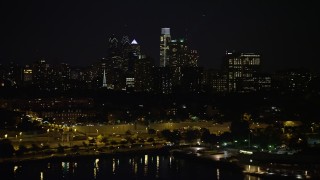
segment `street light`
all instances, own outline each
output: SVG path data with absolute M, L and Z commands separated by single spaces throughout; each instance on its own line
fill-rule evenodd
M 96 129 L 97 133 L 98 135 L 98 129 Z
M 47 142 L 49 142 L 49 135 L 50 129 L 47 129 Z
M 4 137 L 7 138 L 8 136 L 8 134 L 5 134 Z
M 251 143 L 251 136 L 250 135 L 252 131 L 251 129 L 249 132 L 248 145 L 250 149 Z

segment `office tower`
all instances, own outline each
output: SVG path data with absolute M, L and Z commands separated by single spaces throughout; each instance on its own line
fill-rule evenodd
M 285 92 L 304 92 L 308 90 L 308 87 L 312 79 L 312 75 L 310 71 L 302 68 L 298 69 L 290 69 L 279 71 L 273 74 L 272 77 L 272 89 L 275 90 Z
M 198 67 L 199 55 L 197 50 L 191 50 L 189 51 L 188 66 L 193 67 Z
M 175 39 L 170 41 L 169 44 L 169 53 L 168 51 L 169 60 L 167 63 L 168 66 L 173 67 L 183 67 L 188 65 L 189 54 L 187 45 L 185 39 L 181 39 L 183 38 L 177 40 Z
M 170 28 L 163 28 L 161 29 L 160 44 L 160 67 L 166 67 L 168 62 L 169 62 L 169 55 L 168 57 L 169 46 L 170 40 L 171 42 Z
M 128 57 L 126 62 L 127 62 L 125 74 L 126 76 L 126 90 L 129 91 L 133 91 L 135 90 L 136 78 L 135 64 L 137 63 L 141 54 L 141 51 L 140 46 L 136 40 L 134 39 L 133 39 L 129 46 L 130 48 L 128 52 Z
M 259 73 L 254 76 L 255 88 L 258 91 L 269 91 L 271 90 L 271 86 L 272 80 L 270 75 L 265 73 L 263 74 L 264 73 Z
M 227 77 L 227 87 L 229 92 L 245 92 L 256 91 L 255 85 L 254 78 L 256 75 L 260 70 L 260 65 L 261 57 L 259 54 L 251 53 L 242 53 L 230 52 L 226 52 L 224 63 Z
M 208 69 L 204 71 L 203 85 L 205 86 L 205 90 L 211 92 L 227 92 L 227 79 L 225 73 L 221 72 L 220 70 L 212 69 Z
M 130 45 L 130 41 L 128 36 L 123 36 L 121 40 L 121 46 L 120 50 L 123 58 L 125 59 L 128 58 L 128 53 L 129 53 L 131 49 Z
M 153 79 L 154 85 L 154 91 L 157 93 L 164 94 L 168 94 L 172 93 L 172 76 L 171 71 L 169 67 L 157 67 L 152 70 L 154 70 L 153 73 L 154 81 Z
M 182 70 L 181 83 L 182 91 L 187 92 L 197 92 L 199 93 L 201 91 L 202 87 L 203 69 L 199 67 L 183 67 Z
M 13 62 L 10 62 L 8 71 L 7 75 L 7 79 L 10 81 L 11 85 L 12 86 L 16 86 L 20 85 L 23 79 L 22 78 L 22 68 L 17 64 Z
M 53 71 L 49 64 L 43 59 L 41 59 L 33 64 L 32 70 L 33 78 L 32 76 L 33 82 L 39 89 L 44 89 L 49 90 L 52 86 L 53 85 L 51 82 L 51 77 L 53 73 Z
M 173 39 L 175 40 L 171 40 L 169 44 L 169 52 L 168 50 L 169 61 L 167 62 L 167 66 L 169 66 L 172 71 L 172 80 L 173 86 L 177 86 L 181 84 L 182 70 L 183 67 L 187 67 L 188 65 L 188 60 L 189 56 L 188 49 L 185 39 L 177 39 L 179 40 Z
M 106 75 L 105 70 L 104 68 L 103 75 L 103 80 L 102 87 L 107 87 Z
M 135 53 L 137 56 L 140 55 L 141 51 L 140 46 L 138 43 L 134 38 L 130 45 L 131 47 L 131 52 Z
M 140 55 L 139 57 L 134 64 L 134 73 L 135 87 L 135 91 L 140 92 L 148 92 L 152 90 L 152 73 L 153 63 L 151 58 L 143 55 Z
M 112 58 L 114 56 L 118 56 L 121 54 L 119 54 L 118 39 L 116 38 L 114 34 L 110 37 L 109 36 L 108 43 L 109 54 Z
M 23 70 L 23 79 L 24 83 L 32 82 L 32 76 L 33 76 L 32 72 L 32 68 L 28 65 L 27 64 Z

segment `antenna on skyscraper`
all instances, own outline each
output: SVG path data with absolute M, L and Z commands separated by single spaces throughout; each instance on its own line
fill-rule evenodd
M 188 28 L 185 28 L 185 41 L 189 42 L 188 41 Z
M 102 87 L 107 87 L 106 79 L 106 75 L 105 70 L 104 68 L 103 75 L 103 82 Z

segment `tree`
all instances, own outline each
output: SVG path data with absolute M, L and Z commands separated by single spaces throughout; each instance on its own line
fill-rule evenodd
M 201 141 L 205 142 L 206 143 L 210 143 L 210 131 L 209 130 L 205 128 L 201 128 L 200 133 L 201 131 Z
M 227 142 L 230 141 L 228 142 L 232 141 L 232 134 L 229 132 L 226 132 L 222 133 L 219 137 L 219 141 L 225 141 Z
M 19 145 L 19 149 L 16 151 L 16 155 L 20 156 L 21 155 L 22 155 L 28 151 L 29 150 L 25 147 L 27 146 L 21 145 Z
M 64 153 L 64 147 L 62 146 L 61 145 L 60 143 L 57 149 L 57 153 Z
M 113 140 L 109 143 L 111 143 L 111 145 L 117 145 L 119 143 L 117 141 Z
M 105 137 L 101 135 L 101 134 L 97 136 L 97 140 L 98 142 L 102 142 L 102 139 Z
M 149 130 L 148 128 L 148 134 L 156 134 L 156 130 L 150 128 Z
M 50 149 L 50 146 L 48 145 L 44 145 L 43 147 L 42 145 L 42 150 Z
M 250 132 L 249 125 L 250 124 L 246 121 L 241 120 L 241 121 L 236 120 L 232 122 L 230 127 L 231 133 L 235 138 L 244 139 L 248 137 Z
M 179 143 L 179 142 L 181 139 L 181 135 L 180 131 L 176 130 L 175 129 L 172 133 L 170 130 L 166 129 L 162 131 L 161 130 L 161 135 L 167 140 L 171 142 L 178 143 Z
M 89 139 L 89 144 L 93 144 L 97 142 L 96 141 L 93 137 L 92 139 Z
M 132 132 L 129 130 L 128 130 L 124 133 L 127 135 L 132 135 Z
M 71 152 L 78 152 L 80 148 L 79 147 L 78 145 L 74 145 L 71 150 L 73 151 Z
M 136 141 L 131 137 L 126 137 L 127 142 L 131 144 L 134 144 Z
M 12 145 L 10 140 L 8 139 L 4 139 L 0 141 L 0 158 L 3 158 L 12 157 L 14 153 L 14 149 Z
M 201 135 L 199 130 L 195 129 L 188 129 L 185 133 L 185 137 L 186 141 L 191 142 L 201 137 L 199 136 Z
M 171 131 L 169 129 L 165 129 L 161 131 L 161 136 L 168 140 L 169 140 L 171 136 Z
M 88 147 L 88 144 L 87 143 L 83 141 L 82 143 L 84 147 Z
M 37 152 L 41 150 L 41 149 L 37 144 L 33 143 L 32 142 L 31 149 L 32 151 Z
M 109 141 L 108 137 L 106 137 L 104 136 L 101 141 L 102 143 L 107 144 Z

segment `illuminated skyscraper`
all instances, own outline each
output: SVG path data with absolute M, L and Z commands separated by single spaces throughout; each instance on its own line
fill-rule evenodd
M 102 87 L 107 87 L 106 74 L 104 69 L 103 74 L 103 82 Z
M 175 40 L 171 40 L 168 45 L 169 46 L 168 57 L 169 57 L 169 61 L 166 62 L 167 65 L 173 67 L 181 67 L 188 66 L 189 55 L 187 43 L 186 43 L 185 39 L 181 38 L 182 39 Z
M 24 82 L 28 82 L 32 81 L 32 68 L 28 65 L 27 64 L 23 70 L 23 80 Z
M 261 57 L 259 54 L 251 53 L 236 53 L 226 52 L 225 61 L 225 65 L 227 77 L 227 88 L 229 92 L 245 92 L 256 91 L 255 82 L 255 78 L 259 72 L 260 68 L 260 61 Z
M 166 67 L 168 62 L 169 62 L 169 58 L 168 54 L 169 50 L 169 44 L 171 40 L 170 29 L 171 28 L 163 28 L 161 29 L 160 44 L 160 67 Z
M 153 63 L 151 58 L 141 54 L 134 64 L 134 73 L 135 87 L 135 91 L 141 92 L 144 91 L 151 91 L 152 89 L 152 71 Z
M 188 60 L 189 59 L 188 65 L 191 67 L 198 67 L 198 63 L 199 59 L 198 51 L 196 50 L 190 50 L 189 56 Z
M 114 36 L 116 35 L 111 35 L 113 36 L 109 37 L 108 42 L 109 54 L 111 57 L 115 56 L 119 56 L 119 52 L 118 41 L 116 37 Z
M 181 70 L 182 68 L 187 66 L 188 56 L 188 48 L 186 43 L 184 39 L 179 39 L 177 40 L 173 39 L 175 40 L 171 40 L 169 44 L 169 49 L 168 53 L 169 61 L 166 62 L 167 66 L 170 66 L 172 71 L 172 82 L 174 86 L 175 86 L 181 83 L 181 78 L 182 74 Z

